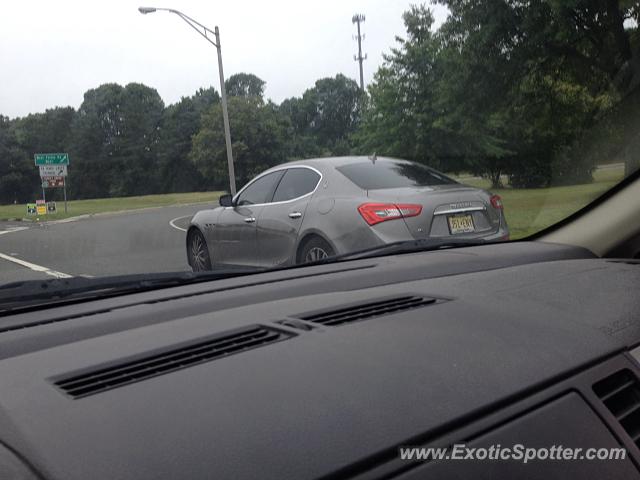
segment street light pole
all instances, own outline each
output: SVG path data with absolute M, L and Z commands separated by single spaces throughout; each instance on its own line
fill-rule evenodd
M 150 7 L 139 7 L 138 9 L 141 14 L 146 14 L 153 13 L 157 11 L 165 11 L 176 14 L 181 18 L 209 42 L 215 46 L 217 51 L 218 62 L 220 82 L 221 98 L 225 139 L 230 185 L 230 192 L 233 197 L 236 193 L 236 183 L 229 122 L 227 100 L 224 76 L 221 52 L 221 46 L 219 29 L 216 25 L 213 31 L 179 11 L 173 9 Z M 207 35 L 212 33 L 216 40 L 214 41 Z
M 221 98 L 225 138 L 228 166 L 230 181 L 230 192 L 233 197 L 236 193 L 235 172 L 232 151 L 229 120 L 228 114 L 226 90 L 224 78 L 223 67 L 221 52 L 221 46 L 219 32 L 219 28 L 215 25 L 215 33 L 214 31 L 217 46 L 219 73 L 220 78 Z

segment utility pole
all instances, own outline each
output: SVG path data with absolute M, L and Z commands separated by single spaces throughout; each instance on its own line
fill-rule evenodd
M 367 59 L 367 55 L 362 56 L 362 40 L 364 39 L 364 35 L 361 32 L 361 23 L 365 21 L 365 16 L 361 14 L 355 14 L 352 18 L 352 23 L 357 24 L 357 36 L 356 38 L 358 42 L 358 54 L 356 57 L 354 54 L 354 60 L 359 62 L 360 83 L 360 87 L 364 92 L 363 66 L 363 61 Z

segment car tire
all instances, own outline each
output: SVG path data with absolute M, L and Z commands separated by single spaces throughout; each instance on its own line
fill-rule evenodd
M 189 262 L 194 272 L 207 271 L 212 269 L 211 261 L 205 238 L 199 230 L 192 230 L 189 235 L 187 252 L 188 250 Z
M 314 237 L 305 243 L 300 253 L 298 263 L 303 264 L 321 260 L 335 255 L 334 249 L 323 239 L 319 237 Z

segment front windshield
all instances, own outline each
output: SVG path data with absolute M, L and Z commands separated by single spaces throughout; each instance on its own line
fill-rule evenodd
M 25 280 L 232 269 L 238 267 L 279 268 L 329 258 L 391 243 L 416 240 L 497 242 L 523 239 L 569 217 L 640 168 L 640 8 L 637 2 L 515 2 L 439 0 L 421 4 L 409 0 L 325 3 L 247 0 L 244 4 L 192 1 L 165 5 L 182 11 L 138 6 L 123 0 L 108 3 L 36 0 L 4 4 L 0 22 L 0 68 L 4 79 L 0 95 L 0 285 Z

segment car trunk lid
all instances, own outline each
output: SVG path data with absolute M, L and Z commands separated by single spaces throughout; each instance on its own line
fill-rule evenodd
M 499 215 L 491 205 L 489 193 L 479 189 L 458 184 L 451 184 L 426 187 L 368 190 L 367 195 L 372 201 L 386 202 L 400 204 L 417 204 L 422 205 L 422 211 L 419 215 L 403 219 L 414 238 L 439 237 L 445 237 L 450 236 L 471 238 L 488 235 L 497 232 L 500 223 Z

